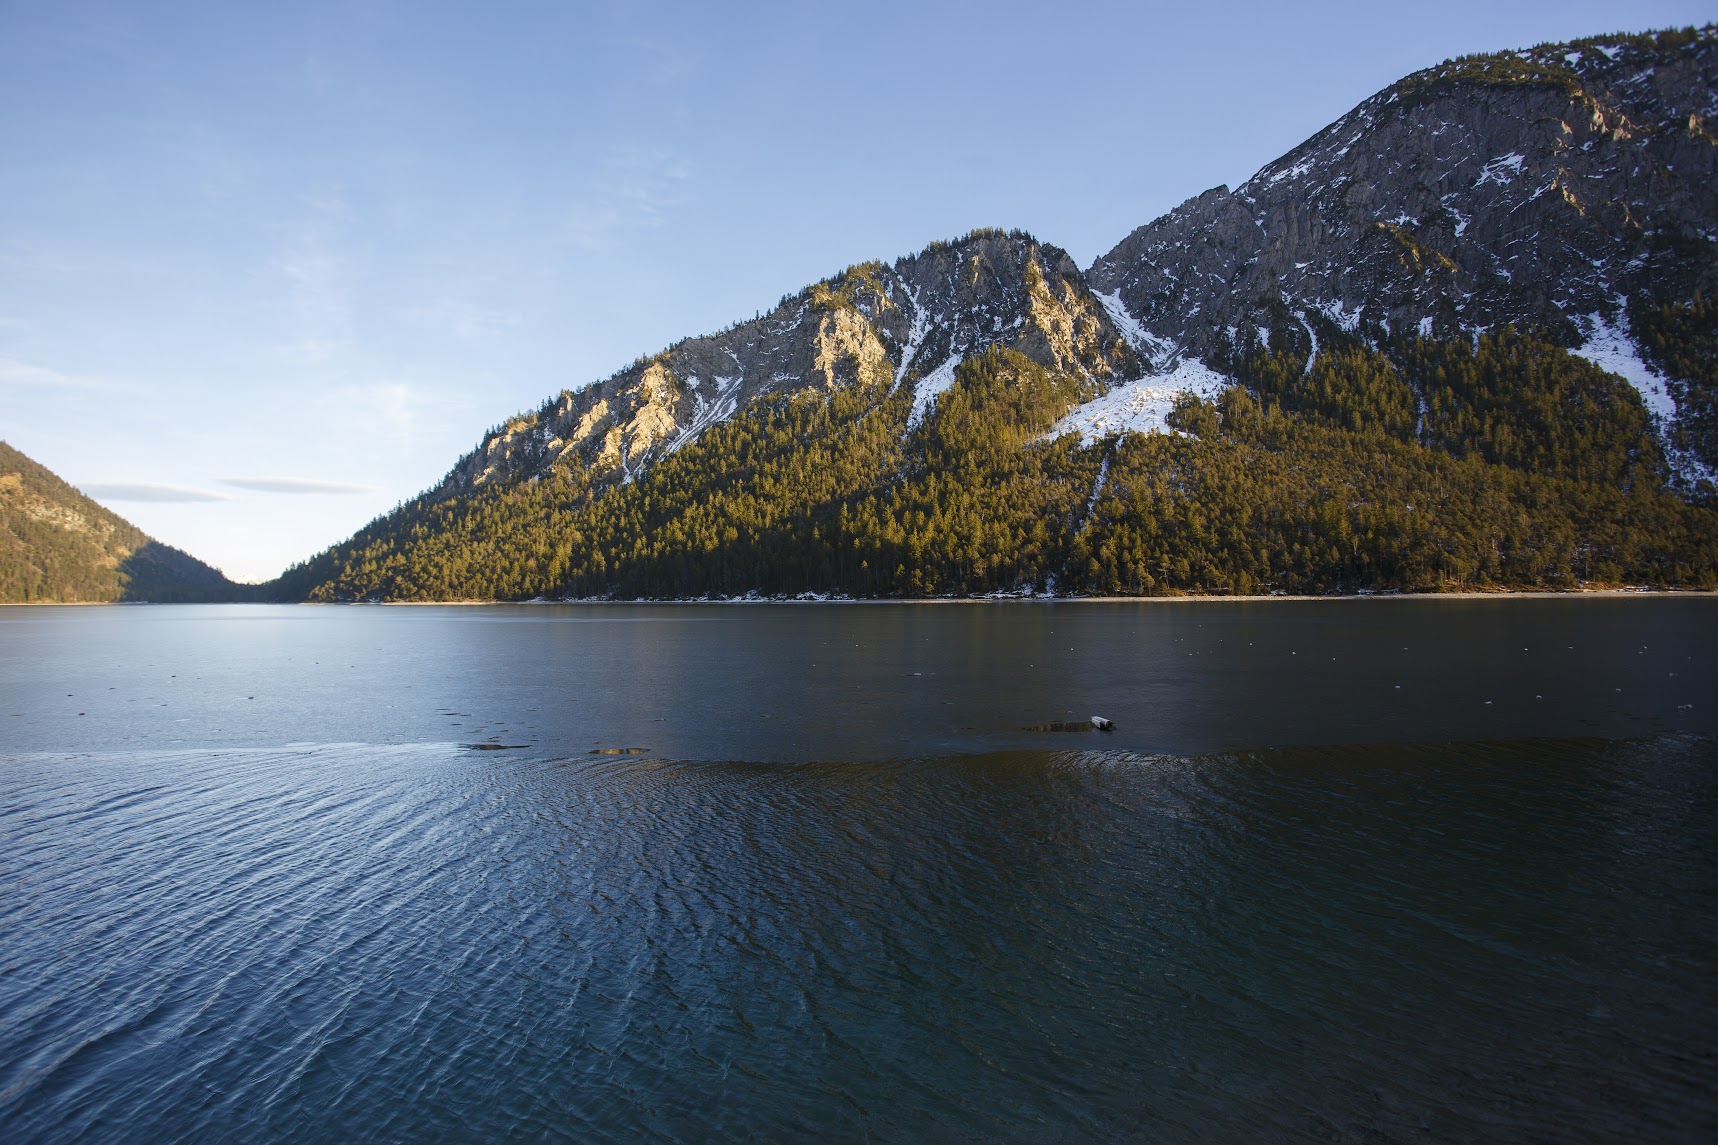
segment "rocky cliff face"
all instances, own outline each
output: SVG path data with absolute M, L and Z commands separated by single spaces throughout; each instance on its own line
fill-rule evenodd
M 1718 35 L 1711 26 L 1697 31 L 1598 39 L 1453 61 L 1411 76 L 1372 98 L 1238 187 L 1212 189 L 1130 234 L 1087 272 L 1092 288 L 1114 298 L 1173 354 L 1209 358 L 1290 316 L 1315 349 L 1320 319 L 1378 340 L 1393 333 L 1451 338 L 1516 322 L 1546 329 L 1634 382 L 1670 432 L 1678 415 L 1669 389 L 1642 363 L 1629 317 L 1630 301 L 1685 302 L 1718 286 Z
M 902 386 L 914 390 L 916 422 L 952 382 L 957 363 L 996 344 L 1018 350 L 1046 367 L 1108 383 L 1139 374 L 1140 361 L 1066 253 L 1019 233 L 985 231 L 887 264 L 863 264 L 802 291 L 765 316 L 716 335 L 686 340 L 589 388 L 566 392 L 489 433 L 478 448 L 461 460 L 432 497 L 453 495 L 493 483 L 546 473 L 557 464 L 587 467 L 603 479 L 629 481 L 653 461 L 696 440 L 705 429 L 761 397 L 809 388 L 865 387 L 882 393 Z

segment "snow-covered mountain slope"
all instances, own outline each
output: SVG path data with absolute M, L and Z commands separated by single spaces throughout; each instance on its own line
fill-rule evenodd
M 1221 359 L 1221 344 L 1250 341 L 1258 328 L 1298 324 L 1313 345 L 1324 320 L 1377 341 L 1393 333 L 1451 337 L 1512 323 L 1545 328 L 1600 362 L 1640 362 L 1639 339 L 1630 326 L 1630 301 L 1683 302 L 1718 287 L 1718 35 L 1711 27 L 1650 36 L 1618 36 L 1453 61 L 1410 76 L 1370 99 L 1235 189 L 1213 188 L 1134 232 L 1089 268 L 1092 289 L 1117 300 L 1139 327 L 1136 337 L 1208 361 Z M 1677 416 L 1667 390 L 1645 369 L 1623 369 L 1671 435 Z

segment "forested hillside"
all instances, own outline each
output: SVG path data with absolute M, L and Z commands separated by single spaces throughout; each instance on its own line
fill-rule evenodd
M 1394 84 L 1233 192 L 1221 187 L 1142 227 L 1083 274 L 1062 251 L 1018 232 L 980 231 L 890 264 L 863 264 L 789 297 L 760 319 L 677 345 L 493 429 L 441 484 L 284 575 L 271 589 L 284 599 L 396 600 L 836 594 L 902 596 L 1011 592 L 1121 594 L 1559 588 L 1630 583 L 1718 588 L 1718 377 L 1718 190 L 1714 28 L 1613 37 L 1453 61 Z
M 247 590 L 186 553 L 153 540 L 135 526 L 101 506 L 8 444 L 0 441 L 0 603 L 225 600 Z
M 1040 439 L 1090 384 L 1000 348 L 965 363 L 929 420 L 908 431 L 909 395 L 880 388 L 787 396 L 752 407 L 627 484 L 610 488 L 571 468 L 463 497 L 411 503 L 288 575 L 288 593 L 323 600 L 771 594 L 931 595 L 1020 590 L 1104 593 L 1421 590 L 1638 583 L 1714 586 L 1718 559 L 1718 513 L 1666 490 L 1664 461 L 1639 398 L 1627 384 L 1543 339 L 1507 330 L 1473 344 L 1408 340 L 1388 355 L 1356 343 L 1326 349 L 1311 367 L 1290 351 L 1237 355 L 1243 379 L 1210 404 L 1187 396 L 1169 417 L 1175 434 L 1131 434 L 1086 447 L 1075 434 Z

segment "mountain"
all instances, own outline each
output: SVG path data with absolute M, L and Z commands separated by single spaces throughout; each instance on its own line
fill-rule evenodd
M 710 337 L 689 339 L 632 366 L 597 386 L 563 394 L 490 433 L 430 496 L 439 498 L 549 472 L 557 465 L 575 465 L 600 478 L 631 479 L 658 460 L 697 440 L 704 430 L 763 398 L 796 391 L 907 390 L 914 396 L 908 423 L 915 424 L 954 380 L 955 366 L 996 346 L 1012 349 L 1049 369 L 1106 383 L 1138 374 L 1142 365 L 1066 253 L 1017 232 L 979 231 L 958 243 L 941 243 L 890 266 L 868 262 L 783 301 L 770 315 Z
M 1677 377 L 1655 351 L 1662 304 L 1687 304 L 1718 289 L 1718 60 L 1711 26 L 1699 30 L 1602 38 L 1453 61 L 1411 76 L 1371 98 L 1234 190 L 1216 187 L 1137 230 L 1094 264 L 1088 276 L 1094 290 L 1116 295 L 1152 339 L 1178 353 L 1219 360 L 1261 337 L 1310 353 L 1325 327 L 1360 333 L 1375 345 L 1396 331 L 1449 338 L 1509 325 L 1533 327 L 1632 381 L 1666 424 L 1678 470 L 1691 482 L 1709 481 L 1718 465 L 1718 430 L 1710 401 L 1689 398 L 1702 379 Z
M 1033 591 L 1160 593 L 1718 583 L 1716 310 L 1706 301 L 1718 276 L 1717 30 L 1708 28 L 1611 37 L 1453 61 L 1411 76 L 1366 102 L 1232 192 L 1218 187 L 1137 230 L 1083 273 L 1060 249 L 1018 232 L 980 231 L 889 264 L 865 263 L 786 298 L 765 317 L 677 345 L 494 428 L 436 487 L 284 575 L 272 590 L 287 599 L 427 599 L 835 593 L 901 595 Z
M 230 599 L 245 590 L 214 569 L 179 550 L 153 540 L 135 526 L 101 506 L 5 442 L 0 442 L 0 603 L 30 602 L 195 601 Z

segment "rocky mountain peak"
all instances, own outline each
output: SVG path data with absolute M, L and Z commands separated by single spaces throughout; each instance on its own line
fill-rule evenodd
M 655 460 L 685 446 L 750 402 L 774 395 L 861 387 L 883 395 L 904 387 L 914 392 L 914 425 L 951 383 L 958 363 L 998 345 L 1015 350 L 1049 369 L 1106 382 L 1137 375 L 1142 363 L 1067 253 L 1018 231 L 981 230 L 886 264 L 861 263 L 784 299 L 770 313 L 717 334 L 682 341 L 593 385 L 564 393 L 492 430 L 431 496 L 446 496 L 488 484 L 547 474 L 557 464 L 578 464 L 605 479 L 629 481 Z
M 1019 231 L 981 230 L 894 261 L 858 264 L 789 296 L 757 319 L 676 344 L 494 428 L 441 485 L 284 576 L 284 592 L 325 600 L 843 593 L 865 596 L 989 592 L 1321 591 L 1643 583 L 1711 586 L 1718 553 L 1711 476 L 1718 468 L 1718 251 L 1717 34 L 1713 29 L 1610 37 L 1447 61 L 1383 90 L 1234 189 L 1215 187 L 1133 232 L 1083 274 L 1066 253 Z
M 1565 344 L 1615 356 L 1620 331 L 1650 405 L 1654 386 L 1627 317 L 1631 299 L 1687 300 L 1718 287 L 1718 147 L 1706 124 L 1718 110 L 1718 32 L 1709 27 L 1648 35 L 1607 37 L 1449 61 L 1394 83 L 1230 192 L 1213 189 L 1135 231 L 1092 265 L 1088 276 L 1095 289 L 1116 295 L 1145 331 L 1191 356 L 1210 357 L 1291 315 L 1315 347 L 1320 321 L 1377 341 L 1393 335 L 1465 336 L 1511 323 L 1546 330 Z

